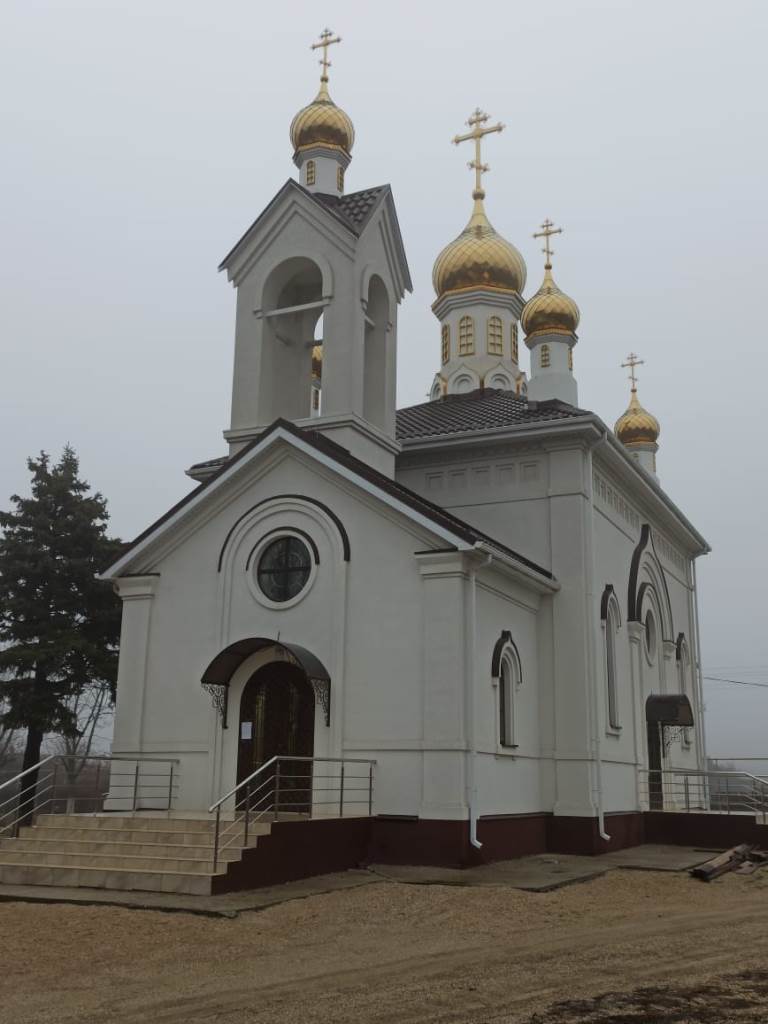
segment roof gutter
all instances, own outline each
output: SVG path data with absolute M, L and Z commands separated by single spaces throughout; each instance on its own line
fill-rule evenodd
M 496 562 L 506 570 L 508 574 L 519 579 L 523 583 L 540 593 L 551 594 L 560 591 L 560 584 L 557 580 L 542 575 L 522 564 L 485 541 L 477 541 L 471 548 L 486 557 L 486 565 Z

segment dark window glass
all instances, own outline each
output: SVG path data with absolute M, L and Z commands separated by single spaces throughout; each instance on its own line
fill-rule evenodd
M 269 599 L 276 602 L 287 601 L 299 594 L 308 581 L 311 569 L 311 556 L 307 547 L 298 537 L 286 536 L 273 541 L 265 548 L 258 563 L 257 577 L 260 588 Z

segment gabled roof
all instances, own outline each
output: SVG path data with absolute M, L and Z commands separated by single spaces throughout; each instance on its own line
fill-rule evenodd
M 369 484 L 383 496 L 393 499 L 406 514 L 411 513 L 466 546 L 487 545 L 524 568 L 547 580 L 553 580 L 552 573 L 454 515 L 424 498 L 355 457 L 347 450 L 316 431 L 300 428 L 285 419 L 277 419 L 269 427 L 233 456 L 225 461 L 217 471 L 144 531 L 126 548 L 117 561 L 104 572 L 103 576 L 119 575 L 123 565 L 138 548 L 167 525 L 186 507 L 201 497 L 204 492 L 215 489 L 218 483 L 272 435 L 277 434 L 302 442 L 311 449 L 352 473 L 360 482 Z
M 360 237 L 377 209 L 386 202 L 389 206 L 398 258 L 402 266 L 406 289 L 412 291 L 412 284 L 391 187 L 387 184 L 337 197 L 329 194 L 311 192 L 293 179 L 289 179 L 276 194 L 262 212 L 243 234 L 219 264 L 220 271 L 226 268 L 243 243 L 288 193 L 294 190 L 314 203 L 344 227 L 355 237 Z
M 404 440 L 456 434 L 519 425 L 563 420 L 590 415 L 585 411 L 558 400 L 533 402 L 510 391 L 487 388 L 474 390 L 464 394 L 451 395 L 398 410 L 396 431 L 398 439 Z

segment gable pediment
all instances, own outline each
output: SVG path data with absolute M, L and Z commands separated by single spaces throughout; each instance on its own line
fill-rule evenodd
M 420 535 L 428 543 L 430 537 L 442 547 L 448 546 L 463 551 L 472 551 L 479 546 L 492 545 L 501 557 L 518 564 L 529 577 L 551 580 L 550 573 L 495 541 L 445 510 L 439 508 L 389 478 L 365 465 L 334 443 L 279 419 L 272 426 L 139 536 L 122 556 L 100 576 L 103 580 L 150 571 L 171 551 L 208 522 L 223 513 L 260 479 L 275 469 L 284 460 L 293 457 L 306 466 L 314 465 L 328 479 L 337 479 L 340 490 L 352 490 L 380 512 L 399 522 L 412 533 Z
M 261 214 L 247 230 L 219 265 L 219 270 L 226 270 L 229 279 L 236 287 L 259 261 L 265 258 L 270 248 L 281 236 L 285 236 L 296 223 L 301 225 L 302 242 L 311 247 L 313 243 L 323 246 L 330 246 L 350 260 L 354 258 L 357 240 L 351 229 L 344 226 L 334 214 L 313 200 L 307 192 L 291 179 L 287 182 Z

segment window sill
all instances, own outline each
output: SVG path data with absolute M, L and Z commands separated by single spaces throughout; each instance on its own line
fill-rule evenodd
M 519 747 L 516 743 L 511 745 L 498 745 L 495 756 L 498 758 L 515 758 Z

